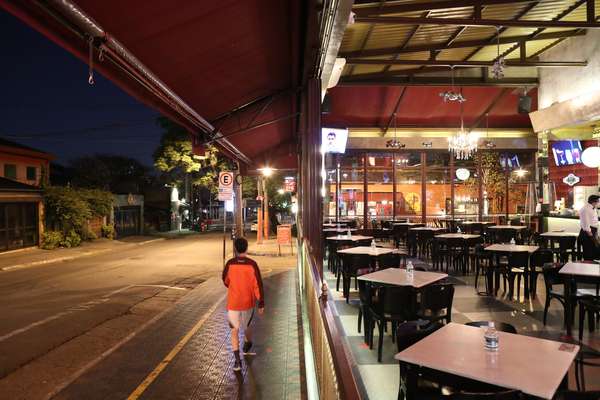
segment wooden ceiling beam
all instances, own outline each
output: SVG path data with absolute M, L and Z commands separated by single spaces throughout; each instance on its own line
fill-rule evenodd
M 404 65 L 427 66 L 465 67 L 469 68 L 472 67 L 493 66 L 495 61 L 475 61 L 453 60 L 434 60 L 430 59 L 424 60 L 390 60 L 349 58 L 351 59 L 346 59 L 346 64 L 353 65 Z M 587 61 L 523 61 L 507 60 L 505 65 L 512 67 L 583 67 L 588 65 Z
M 476 8 L 482 6 L 498 4 L 528 3 L 533 0 L 446 0 L 444 1 L 426 2 L 402 4 L 388 5 L 380 9 L 378 4 L 374 3 L 363 5 L 354 5 L 353 12 L 360 17 L 367 16 L 409 12 L 426 11 L 457 8 L 472 7 Z
M 579 21 L 537 20 L 508 20 L 486 19 L 453 18 L 417 17 L 386 17 L 379 16 L 375 17 L 356 17 L 355 23 L 369 23 L 395 25 L 432 25 L 478 27 L 507 27 L 530 28 L 560 28 L 583 29 L 600 29 L 600 23 L 596 22 Z
M 438 87 L 443 86 L 450 86 L 454 83 L 455 86 L 499 87 L 533 87 L 538 86 L 539 82 L 538 78 L 521 78 L 485 79 L 482 77 L 461 77 L 455 78 L 453 83 L 451 77 L 444 76 L 442 77 L 429 76 L 425 77 L 421 76 L 400 76 L 392 77 L 388 75 L 374 76 L 357 78 L 355 77 L 349 78 L 342 78 L 336 87 L 373 86 L 434 86 Z

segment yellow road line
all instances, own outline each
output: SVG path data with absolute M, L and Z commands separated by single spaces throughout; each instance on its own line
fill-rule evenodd
M 144 380 L 129 396 L 126 400 L 137 400 L 167 366 L 183 348 L 192 337 L 202 326 L 211 315 L 223 301 L 227 295 L 225 293 L 205 314 L 177 344 L 173 348 L 167 355 Z

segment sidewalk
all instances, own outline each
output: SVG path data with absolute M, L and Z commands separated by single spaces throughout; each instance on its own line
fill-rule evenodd
M 266 307 L 264 316 L 256 318 L 254 322 L 254 351 L 258 354 L 245 357 L 241 373 L 236 373 L 232 370 L 233 358 L 225 312 L 225 290 L 219 278 L 213 278 L 194 289 L 161 318 L 95 365 L 85 371 L 65 389 L 55 395 L 52 399 L 170 399 L 306 399 L 304 372 L 301 317 L 297 301 L 297 272 L 293 269 L 264 277 Z
M 74 248 L 61 248 L 53 250 L 45 250 L 38 248 L 25 249 L 17 251 L 5 253 L 0 253 L 0 271 L 4 271 L 46 264 L 72 260 L 83 257 L 105 253 L 111 251 L 116 251 L 130 247 L 142 245 L 165 239 L 147 236 L 134 236 L 118 240 L 98 239 L 91 242 L 83 242 L 81 246 Z
M 295 257 L 297 254 L 296 238 L 292 237 L 292 247 L 288 244 L 279 246 L 276 239 L 263 240 L 263 244 L 256 244 L 256 237 L 249 237 L 249 247 L 248 254 L 251 256 L 288 256 L 292 255 L 292 250 Z

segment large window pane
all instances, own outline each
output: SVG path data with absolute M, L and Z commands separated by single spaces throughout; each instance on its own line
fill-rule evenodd
M 450 213 L 451 181 L 449 163 L 450 157 L 448 152 L 428 152 L 427 157 L 426 186 L 426 211 L 428 220 L 435 219 Z
M 368 186 L 368 213 L 371 219 L 383 220 L 384 219 L 392 219 L 393 207 L 393 166 L 394 158 L 392 153 L 381 153 L 379 154 L 368 154 L 367 159 L 368 174 L 367 178 Z
M 535 181 L 535 170 L 534 153 L 528 152 L 502 153 L 501 159 L 509 175 L 509 191 L 508 196 L 509 214 L 514 215 L 532 214 L 534 211 L 536 197 L 535 192 L 535 186 L 529 184 Z
M 326 186 L 327 190 L 323 205 L 323 212 L 325 219 L 335 220 L 336 216 L 337 186 L 337 162 L 336 155 L 331 154 L 327 154 L 325 160 Z
M 362 220 L 364 209 L 364 198 L 363 187 L 364 183 L 363 164 L 363 155 L 345 155 L 340 162 L 340 178 L 341 186 L 339 204 L 341 218 L 346 218 Z
M 396 199 L 396 216 L 400 218 L 413 218 L 420 217 L 423 203 L 421 187 L 421 172 L 420 153 L 416 152 L 410 153 L 398 153 L 396 156 L 396 188 L 397 192 Z
M 495 151 L 480 151 L 475 155 L 475 160 L 480 166 L 482 173 L 481 177 L 483 188 L 483 213 L 484 217 L 488 217 L 496 219 L 505 215 L 506 194 L 506 175 L 501 160 L 500 153 Z
M 453 178 L 455 186 L 454 201 L 454 214 L 455 218 L 459 218 L 473 220 L 477 219 L 479 212 L 479 184 L 475 159 L 455 160 L 455 173 Z

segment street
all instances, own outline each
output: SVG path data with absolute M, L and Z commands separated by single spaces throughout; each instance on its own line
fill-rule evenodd
M 41 398 L 69 380 L 69 377 L 113 347 L 127 340 L 128 336 L 165 311 L 197 285 L 212 277 L 219 277 L 222 269 L 222 236 L 218 234 L 203 234 L 153 242 L 142 246 L 132 246 L 74 260 L 0 272 L 0 301 L 3 310 L 0 316 L 0 379 L 0 398 L 4 399 L 8 389 L 20 393 L 27 392 L 34 398 Z M 256 257 L 266 276 L 274 269 L 288 269 L 294 265 L 290 258 Z M 42 382 L 36 381 L 37 387 L 30 386 L 33 382 L 29 376 L 43 376 Z M 228 251 L 232 243 L 228 240 Z

